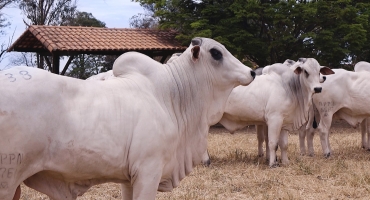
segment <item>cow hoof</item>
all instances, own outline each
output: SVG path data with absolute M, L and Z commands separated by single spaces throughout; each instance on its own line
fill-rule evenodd
M 367 147 L 366 151 L 370 151 L 369 147 L 368 149 Z
M 209 160 L 205 162 L 202 164 L 206 167 L 209 167 L 211 163 L 211 161 Z
M 271 165 L 270 164 L 270 168 L 275 168 L 279 167 L 279 164 L 277 163 L 275 163 Z
M 329 158 L 331 154 L 330 152 L 326 154 L 324 154 L 325 159 L 326 158 Z
M 265 155 L 263 154 L 258 154 L 258 157 L 263 157 Z

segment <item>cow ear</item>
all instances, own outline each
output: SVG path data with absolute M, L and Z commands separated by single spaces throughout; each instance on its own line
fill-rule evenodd
M 195 62 L 199 57 L 200 51 L 200 47 L 197 45 L 193 47 L 191 51 L 192 53 L 192 58 Z
M 335 72 L 328 67 L 323 67 L 320 69 L 320 73 L 324 75 L 336 74 L 335 73 Z
M 299 66 L 298 65 L 294 71 L 294 73 L 298 75 L 301 74 L 302 70 L 303 71 L 301 67 Z

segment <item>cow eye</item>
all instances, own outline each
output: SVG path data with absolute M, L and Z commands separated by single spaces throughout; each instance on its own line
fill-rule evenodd
M 210 49 L 210 52 L 212 56 L 215 60 L 219 60 L 222 59 L 222 55 L 223 56 L 221 52 L 218 50 L 214 48 Z
M 304 73 L 305 71 L 306 78 L 308 78 L 309 74 L 305 69 Z

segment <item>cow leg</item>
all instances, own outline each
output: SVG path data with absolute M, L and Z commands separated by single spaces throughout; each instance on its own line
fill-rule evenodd
M 134 200 L 138 200 L 155 199 L 158 188 L 160 181 L 162 172 L 160 171 L 155 171 L 156 167 L 157 169 L 159 167 L 152 166 L 148 166 L 144 169 L 140 170 L 134 178 L 133 184 L 133 198 Z
M 202 159 L 202 164 L 207 167 L 209 167 L 211 163 L 208 151 L 207 149 L 206 152 L 203 154 Z
M 367 149 L 367 138 L 366 140 L 367 132 L 367 119 L 365 119 L 360 123 L 360 127 L 362 142 L 362 148 Z
M 278 147 L 278 143 L 280 138 L 280 134 L 282 126 L 282 120 L 279 118 L 281 117 L 272 117 L 273 120 L 269 119 L 268 124 L 268 129 L 269 147 L 270 153 L 269 166 L 272 167 L 277 167 L 278 165 L 276 157 L 276 151 Z
M 288 165 L 289 163 L 288 154 L 287 156 L 288 142 L 288 131 L 284 130 L 281 130 L 279 142 L 279 145 L 281 150 L 281 154 L 282 164 L 284 165 Z
M 311 128 L 307 129 L 309 130 L 306 130 L 307 141 L 308 153 L 309 156 L 314 156 L 314 149 L 313 145 L 314 133 L 315 129 Z
M 131 183 L 128 182 L 126 183 L 121 184 L 121 186 L 122 196 L 123 200 L 133 200 L 133 188 L 131 184 Z
M 366 118 L 365 121 L 366 119 L 367 134 L 367 143 L 366 150 L 370 151 L 370 120 L 369 122 L 370 118 Z
M 267 125 L 263 125 L 263 132 L 265 141 L 266 149 L 266 158 L 268 159 L 270 156 L 269 144 L 268 133 L 268 129 Z
M 299 130 L 299 137 L 300 149 L 300 153 L 301 155 L 305 155 L 306 153 L 305 138 L 306 140 L 306 131 L 303 125 Z
M 258 155 L 259 157 L 263 157 L 264 153 L 263 152 L 263 143 L 265 139 L 264 136 L 264 129 L 263 125 L 256 125 L 257 134 L 258 144 Z M 267 146 L 267 143 L 266 144 Z
M 330 157 L 331 153 L 331 151 L 329 141 L 329 132 L 332 121 L 332 118 L 329 116 L 332 116 L 332 114 L 328 114 L 327 116 L 321 118 L 321 120 L 318 129 L 320 133 L 321 146 L 322 146 L 323 153 L 326 158 Z
M 21 195 L 21 189 L 20 185 L 19 185 L 16 190 L 15 194 L 13 198 L 13 200 L 19 200 Z
M 18 186 L 14 185 L 11 185 L 6 182 L 1 182 L 0 185 L 0 199 L 3 200 L 9 200 L 13 199 L 14 200 L 18 200 L 20 197 L 20 189 L 18 184 Z M 19 188 L 19 191 L 18 190 Z M 18 194 L 19 193 L 19 196 Z

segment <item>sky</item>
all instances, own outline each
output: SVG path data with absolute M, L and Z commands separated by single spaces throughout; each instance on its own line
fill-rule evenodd
M 131 17 L 140 13 L 144 13 L 144 11 L 140 4 L 136 2 L 132 2 L 131 0 L 77 0 L 77 10 L 84 12 L 92 13 L 95 18 L 106 23 L 107 28 L 129 28 L 129 20 Z M 3 30 L 6 32 L 6 35 L 0 37 L 0 44 L 7 43 L 14 31 L 13 43 L 14 43 L 25 30 L 26 28 L 23 22 L 24 17 L 22 13 L 18 8 L 13 6 L 13 7 L 4 8 L 2 12 L 7 20 L 11 25 Z M 9 57 L 13 56 L 14 53 L 8 53 L 5 58 L 0 64 L 0 69 L 9 68 Z M 63 66 L 63 62 L 67 62 L 62 60 L 61 61 L 61 66 Z

